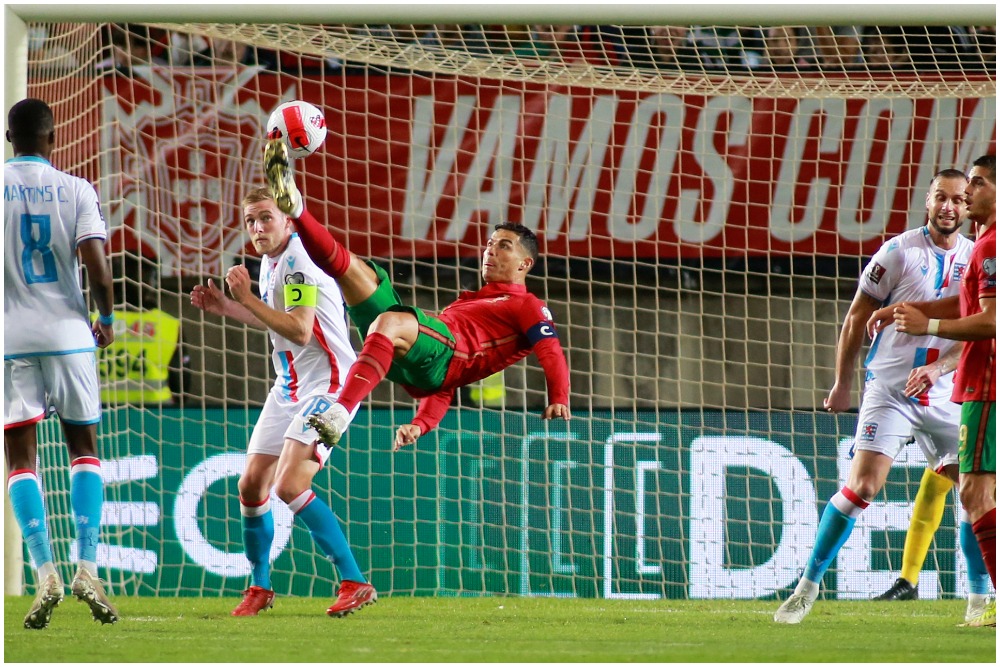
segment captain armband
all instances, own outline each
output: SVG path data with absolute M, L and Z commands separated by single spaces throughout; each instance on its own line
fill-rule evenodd
M 283 285 L 284 304 L 286 308 L 290 307 L 303 306 L 316 307 L 318 303 L 319 290 L 317 285 L 305 284 L 287 284 Z
M 558 338 L 554 324 L 549 321 L 540 321 L 527 331 L 527 335 L 529 342 L 533 345 L 546 338 Z

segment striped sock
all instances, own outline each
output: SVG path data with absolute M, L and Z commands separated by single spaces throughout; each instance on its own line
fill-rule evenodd
M 8 479 L 8 492 L 13 513 L 20 527 L 23 538 L 28 547 L 30 558 L 35 569 L 40 570 L 44 567 L 51 568 L 53 564 L 52 552 L 47 529 L 45 511 L 40 487 L 35 472 L 27 469 L 18 469 L 10 472 Z
M 857 517 L 869 505 L 846 486 L 831 498 L 825 509 L 818 528 L 816 542 L 803 576 L 806 580 L 817 583 L 820 581 L 839 551 L 850 535 L 856 522 Z
M 349 580 L 361 583 L 367 583 L 348 544 L 337 518 L 327 504 L 317 497 L 311 489 L 307 489 L 288 504 L 293 513 L 303 521 L 309 529 L 314 540 L 323 552 L 337 567 L 341 580 Z
M 270 551 L 274 537 L 274 521 L 270 506 L 269 498 L 259 503 L 249 503 L 240 498 L 240 507 L 242 519 L 243 535 L 246 556 L 252 567 L 252 584 L 271 591 L 272 586 L 270 578 Z
M 103 482 L 99 458 L 86 456 L 74 459 L 71 464 L 70 480 L 71 504 L 75 519 L 79 562 L 85 566 L 89 563 L 88 570 L 93 569 L 97 559 L 97 549 L 99 541 L 101 516 L 103 500 Z M 91 571 L 92 576 L 97 576 L 97 571 Z

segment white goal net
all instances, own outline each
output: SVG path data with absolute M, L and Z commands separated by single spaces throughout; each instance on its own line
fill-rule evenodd
M 169 400 L 120 393 L 110 397 L 100 433 L 107 495 L 99 565 L 117 594 L 234 595 L 247 586 L 236 486 L 248 435 L 271 382 L 266 337 L 192 309 L 188 296 L 193 284 L 221 276 L 235 262 L 254 263 L 238 205 L 244 193 L 263 182 L 260 160 L 266 117 L 281 101 L 303 99 L 323 108 L 330 133 L 322 150 L 296 164 L 308 207 L 353 251 L 385 265 L 403 299 L 437 312 L 464 290 L 477 287 L 481 247 L 496 223 L 514 220 L 537 230 L 543 256 L 528 285 L 552 309 L 570 365 L 572 421 L 555 425 L 539 419 L 546 402 L 544 377 L 530 358 L 487 385 L 464 391 L 440 428 L 420 440 L 415 452 L 391 453 L 393 427 L 409 420 L 414 402 L 387 382 L 372 395 L 315 485 L 340 517 L 360 563 L 380 593 L 450 595 L 501 594 L 636 598 L 755 598 L 784 595 L 807 561 L 823 503 L 844 483 L 856 418 L 817 410 L 832 384 L 836 337 L 863 265 L 885 238 L 923 223 L 925 190 L 934 173 L 996 150 L 995 33 L 987 27 L 745 26 L 99 24 L 29 23 L 28 94 L 49 101 L 58 119 L 56 165 L 96 183 L 109 225 L 116 282 L 141 307 L 179 319 L 182 342 L 171 368 Z M 823 582 L 826 596 L 861 599 L 881 592 L 897 577 L 910 508 L 925 462 L 911 445 Z M 273 583 L 279 594 L 330 595 L 335 572 L 277 501 Z M 46 423 L 41 457 L 57 557 L 67 562 L 73 533 L 64 453 L 56 426 Z M 954 504 L 950 503 L 920 579 L 921 597 L 965 595 Z

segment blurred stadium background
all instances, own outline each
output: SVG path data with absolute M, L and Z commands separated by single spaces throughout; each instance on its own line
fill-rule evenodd
M 629 8 L 578 11 L 595 25 L 561 25 L 570 9 L 488 15 L 451 8 L 380 22 L 343 16 L 263 25 L 262 8 L 245 7 L 239 24 L 214 22 L 238 12 L 187 7 L 170 14 L 133 8 L 133 23 L 106 23 L 121 16 L 46 14 L 44 5 L 7 15 L 7 105 L 26 94 L 48 100 L 56 112 L 59 140 L 55 164 L 96 183 L 108 222 L 116 282 L 134 306 L 180 322 L 180 345 L 164 341 L 170 391 L 137 392 L 112 384 L 100 433 L 107 496 L 99 566 L 117 596 L 236 596 L 247 584 L 236 489 L 249 432 L 270 383 L 266 336 L 203 315 L 188 304 L 190 288 L 237 262 L 253 263 L 238 207 L 243 193 L 261 182 L 262 126 L 272 108 L 291 98 L 322 107 L 330 130 L 324 149 L 297 164 L 308 207 L 355 251 L 385 263 L 404 298 L 435 311 L 478 282 L 479 252 L 492 224 L 509 219 L 538 229 L 545 258 L 528 284 L 552 309 L 570 361 L 573 421 L 544 424 L 545 378 L 525 362 L 463 394 L 440 428 L 421 439 L 415 452 L 390 453 L 393 427 L 409 419 L 414 402 L 387 382 L 377 390 L 316 482 L 345 524 L 358 560 L 382 595 L 773 599 L 788 592 L 808 556 L 820 509 L 845 478 L 854 415 L 830 416 L 816 409 L 832 383 L 836 335 L 867 257 L 889 236 L 922 223 L 925 186 L 939 168 L 963 168 L 996 145 L 995 17 L 990 6 L 874 7 L 866 16 L 799 6 L 795 19 L 757 9 Z M 866 513 L 823 584 L 826 597 L 858 599 L 880 592 L 896 577 L 911 502 L 925 462 L 913 446 L 903 452 L 885 491 Z M 334 569 L 315 554 L 308 536 L 277 503 L 274 584 L 279 595 L 331 595 Z M 952 505 L 919 580 L 922 598 L 965 596 Z M 70 561 L 72 531 L 64 450 L 52 445 L 40 453 L 58 560 Z M 8 515 L 4 591 L 31 594 L 34 584 Z M 135 358 L 105 360 L 108 380 Z M 46 420 L 42 438 L 59 443 L 58 427 Z

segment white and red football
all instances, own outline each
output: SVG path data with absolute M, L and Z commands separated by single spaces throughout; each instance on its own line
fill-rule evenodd
M 266 127 L 268 140 L 282 138 L 288 147 L 290 158 L 303 158 L 312 154 L 322 146 L 327 134 L 326 122 L 323 112 L 312 104 L 299 100 L 294 100 L 280 105 L 270 115 Z

